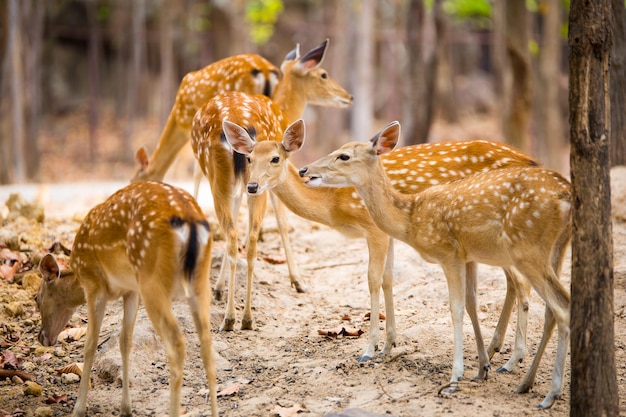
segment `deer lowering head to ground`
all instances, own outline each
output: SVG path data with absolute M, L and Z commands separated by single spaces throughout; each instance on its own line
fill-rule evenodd
M 452 390 L 463 375 L 463 339 L 462 324 L 466 293 L 466 266 L 481 263 L 513 269 L 527 279 L 547 304 L 546 325 L 542 345 L 552 329 L 548 324 L 555 321 L 558 326 L 558 344 L 551 389 L 539 407 L 548 408 L 560 396 L 569 336 L 569 294 L 558 279 L 556 265 L 560 263 L 571 232 L 571 184 L 556 172 L 536 167 L 504 168 L 477 174 L 448 184 L 437 185 L 412 195 L 404 195 L 394 190 L 380 160 L 380 155 L 389 153 L 398 143 L 400 132 L 400 124 L 394 121 L 376 135 L 370 143 L 352 142 L 300 170 L 300 174 L 309 186 L 354 187 L 362 198 L 374 222 L 391 237 L 404 241 L 418 251 L 424 259 L 442 265 L 448 284 L 450 308 L 454 330 L 454 356 L 451 380 Z M 532 383 L 538 362 L 536 357 L 523 384 Z M 488 366 L 487 353 L 479 351 L 480 367 Z
M 193 117 L 200 108 L 213 97 L 227 91 L 239 91 L 249 94 L 262 94 L 273 98 L 283 112 L 288 122 L 292 122 L 302 116 L 307 103 L 315 105 L 346 108 L 352 101 L 352 96 L 331 78 L 326 70 L 320 67 L 330 41 L 326 40 L 302 56 L 299 52 L 299 45 L 286 56 L 279 70 L 260 55 L 248 54 L 236 55 L 216 62 L 196 71 L 188 73 L 183 79 L 178 90 L 175 103 L 171 111 L 161 136 L 153 154 L 149 157 L 145 148 L 140 148 L 135 156 L 140 167 L 130 182 L 146 180 L 162 180 L 180 150 L 188 141 Z M 200 176 L 196 176 L 195 197 L 197 195 Z
M 38 338 L 43 345 L 50 346 L 56 343 L 59 332 L 64 328 L 75 309 L 86 301 L 88 313 L 88 328 L 84 354 L 84 370 L 73 415 L 84 417 L 91 370 L 107 302 L 122 297 L 124 309 L 120 339 L 120 348 L 122 359 L 122 391 L 121 416 L 131 416 L 131 403 L 129 391 L 129 356 L 132 344 L 132 335 L 140 297 L 157 333 L 164 344 L 170 369 L 170 416 L 179 416 L 185 346 L 185 342 L 172 311 L 172 296 L 181 289 L 187 298 L 201 345 L 201 354 L 210 390 L 212 415 L 217 417 L 216 379 L 210 328 L 210 273 L 212 237 L 207 220 L 191 195 L 180 189 L 158 182 L 144 182 L 127 186 L 90 211 L 78 231 L 70 258 L 70 271 L 61 271 L 54 257 L 48 254 L 41 260 L 40 267 L 43 278 L 36 300 L 42 319 L 42 328 Z
M 366 237 L 369 254 L 368 279 L 371 308 L 370 317 L 378 317 L 381 282 L 384 294 L 386 313 L 386 341 L 381 353 L 388 353 L 395 344 L 396 334 L 392 292 L 393 248 L 387 235 L 373 221 L 361 199 L 353 188 L 311 188 L 306 186 L 295 168 L 288 160 L 290 154 L 299 150 L 304 143 L 304 130 L 295 135 L 286 135 L 282 142 L 270 141 L 257 142 L 244 128 L 239 126 L 237 134 L 228 135 L 227 139 L 234 150 L 247 156 L 249 176 L 247 190 L 250 195 L 260 195 L 267 191 L 273 191 L 292 212 L 302 217 L 334 228 L 349 237 Z M 417 145 L 399 149 L 382 156 L 383 166 L 394 187 L 405 193 L 426 189 L 436 183 L 443 183 L 456 180 L 470 174 L 510 166 L 532 166 L 536 164 L 531 158 L 505 145 L 483 141 L 461 142 Z M 517 336 L 513 356 L 502 369 L 507 370 L 524 357 L 526 328 L 528 310 L 526 306 L 530 287 L 525 279 L 520 280 L 512 273 L 507 282 L 507 299 L 489 353 L 499 350 L 516 295 L 520 301 Z M 371 319 L 367 346 L 359 360 L 363 362 L 373 357 L 379 338 L 379 325 L 377 320 Z M 475 313 L 476 308 L 468 305 L 468 310 L 477 332 L 481 331 Z M 475 285 L 467 285 L 468 291 L 476 292 Z M 476 343 L 481 343 L 483 338 L 478 338 Z

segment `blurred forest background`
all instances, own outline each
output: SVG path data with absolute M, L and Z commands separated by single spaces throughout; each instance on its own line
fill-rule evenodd
M 345 111 L 308 106 L 305 116 L 308 140 L 300 160 L 308 160 L 326 153 L 349 139 L 365 140 L 392 119 L 402 122 L 404 144 L 441 140 L 486 139 L 512 143 L 554 169 L 567 173 L 569 156 L 567 28 L 569 1 L 565 0 L 107 0 L 1 0 L 0 5 L 0 151 L 0 183 L 102 179 L 129 180 L 134 170 L 133 152 L 143 144 L 153 151 L 172 105 L 179 82 L 186 73 L 237 53 L 259 53 L 278 66 L 298 42 L 304 52 L 328 38 L 331 42 L 322 66 L 355 97 L 353 106 Z M 624 35 L 626 19 L 623 0 L 612 0 L 615 36 L 611 71 L 625 71 Z M 626 154 L 622 142 L 625 123 L 613 123 L 612 165 L 623 164 Z M 625 85 L 611 85 L 612 121 L 623 119 Z M 173 175 L 192 176 L 191 152 Z

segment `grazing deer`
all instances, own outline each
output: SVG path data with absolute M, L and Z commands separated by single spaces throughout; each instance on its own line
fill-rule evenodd
M 273 191 L 292 212 L 300 216 L 336 229 L 349 237 L 365 237 L 369 251 L 368 282 L 371 306 L 370 317 L 378 317 L 381 276 L 386 310 L 386 341 L 381 353 L 387 354 L 395 344 L 396 335 L 392 289 L 393 248 L 387 235 L 374 223 L 361 199 L 353 188 L 311 188 L 306 186 L 295 168 L 288 160 L 291 153 L 298 151 L 302 147 L 305 137 L 303 128 L 297 135 L 286 135 L 282 142 L 268 141 L 256 142 L 243 127 L 234 125 L 229 129 L 237 132 L 226 137 L 234 151 L 247 156 L 249 175 L 247 190 L 250 195 L 260 195 L 267 191 Z M 405 193 L 421 191 L 436 183 L 449 182 L 473 173 L 510 166 L 532 166 L 536 164 L 531 158 L 505 145 L 483 141 L 415 145 L 395 150 L 381 157 L 385 171 L 394 187 Z M 493 339 L 501 344 L 516 294 L 519 298 L 518 328 L 514 351 L 510 361 L 500 370 L 511 369 L 515 363 L 523 358 L 525 351 L 526 326 L 528 313 L 527 300 L 530 287 L 526 280 L 517 280 L 515 276 L 506 274 L 509 278 L 507 289 L 507 299 Z M 371 319 L 367 348 L 358 361 L 363 362 L 372 358 L 377 348 L 379 337 L 379 321 Z M 477 318 L 467 306 L 475 326 L 478 326 Z M 489 351 L 493 353 L 497 349 L 491 346 Z
M 558 279 L 557 272 L 571 233 L 571 185 L 556 172 L 536 167 L 504 168 L 477 174 L 452 183 L 437 185 L 412 195 L 404 195 L 394 190 L 392 183 L 385 173 L 379 156 L 390 152 L 397 144 L 400 133 L 400 124 L 394 121 L 376 135 L 370 143 L 352 142 L 300 170 L 299 174 L 305 178 L 307 186 L 354 187 L 362 198 L 375 223 L 391 237 L 404 241 L 418 251 L 424 259 L 442 265 L 448 284 L 450 308 L 454 330 L 454 356 L 451 381 L 451 391 L 463 375 L 463 338 L 462 325 L 465 302 L 464 296 L 471 297 L 476 294 L 466 293 L 466 287 L 474 283 L 475 267 L 466 268 L 479 262 L 516 270 L 527 279 L 547 304 L 546 330 L 556 321 L 558 328 L 558 344 L 551 389 L 539 407 L 548 409 L 561 394 L 563 383 L 563 374 L 569 337 L 569 294 Z M 487 369 L 489 362 L 485 349 L 478 352 L 480 369 Z M 525 382 L 532 382 L 536 369 L 531 369 Z M 543 334 L 542 346 L 550 338 L 550 330 Z M 531 368 L 539 365 L 536 357 Z
M 120 337 L 120 348 L 122 359 L 122 392 L 121 415 L 131 416 L 131 403 L 129 391 L 129 356 L 132 344 L 132 334 L 140 297 L 151 320 L 165 347 L 170 369 L 170 416 L 179 416 L 185 347 L 185 342 L 172 311 L 172 295 L 182 288 L 189 303 L 201 345 L 201 354 L 210 390 L 212 416 L 217 417 L 216 377 L 210 330 L 210 273 L 212 238 L 208 223 L 200 208 L 189 193 L 157 181 L 132 184 L 117 192 L 90 211 L 78 231 L 70 258 L 71 271 L 61 271 L 54 257 L 48 253 L 39 264 L 44 279 L 36 297 L 37 306 L 42 316 L 42 328 L 37 339 L 45 346 L 55 345 L 60 331 L 64 328 L 75 309 L 86 301 L 88 312 L 88 327 L 84 355 L 84 370 L 73 415 L 84 417 L 91 370 L 107 302 L 123 296 L 124 312 Z

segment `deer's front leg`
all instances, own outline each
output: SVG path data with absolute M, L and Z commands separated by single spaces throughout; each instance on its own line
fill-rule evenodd
M 251 306 L 252 302 L 252 290 L 254 274 L 254 265 L 257 253 L 257 244 L 262 222 L 265 213 L 267 198 L 265 194 L 260 195 L 248 195 L 249 227 L 246 247 L 247 253 L 247 280 L 246 297 L 243 317 L 241 326 L 242 330 L 251 330 L 253 321 Z
M 131 407 L 131 401 L 129 389 L 130 383 L 129 370 L 130 362 L 129 358 L 132 347 L 132 338 L 139 301 L 139 294 L 136 292 L 131 292 L 124 295 L 124 309 L 123 322 L 119 340 L 122 362 L 122 399 L 121 414 L 125 416 L 132 416 Z
M 396 346 L 396 331 L 395 312 L 393 296 L 393 279 L 394 257 L 394 250 L 393 239 L 389 238 L 388 246 L 382 285 L 384 295 L 386 312 L 386 341 L 380 355 L 384 355 L 390 353 L 391 349 Z
M 299 294 L 307 291 L 301 281 L 300 275 L 291 246 L 289 235 L 289 229 L 284 206 L 274 193 L 270 193 L 270 197 L 275 213 L 278 228 L 282 241 L 286 259 L 290 278 L 291 286 L 295 288 Z
M 466 309 L 471 320 L 475 336 L 479 361 L 479 369 L 478 374 L 473 380 L 486 380 L 488 376 L 488 372 L 490 367 L 489 358 L 483 340 L 477 313 L 477 298 L 476 294 L 477 290 L 477 265 L 473 262 L 466 263 Z
M 444 392 L 454 392 L 457 388 L 457 382 L 462 379 L 464 369 L 463 358 L 463 318 L 465 306 L 465 288 L 466 284 L 465 275 L 465 264 L 461 262 L 456 262 L 446 265 L 442 265 L 446 276 L 449 293 L 449 306 L 452 318 L 454 333 L 454 355 L 452 371 L 452 375 L 450 381 L 451 386 Z

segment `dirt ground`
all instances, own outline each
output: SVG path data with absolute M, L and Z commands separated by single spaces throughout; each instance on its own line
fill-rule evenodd
M 357 361 L 365 346 L 369 323 L 364 318 L 370 307 L 366 280 L 367 252 L 364 240 L 347 239 L 333 230 L 290 215 L 292 245 L 308 291 L 299 295 L 290 285 L 272 210 L 266 216 L 254 283 L 254 331 L 218 332 L 226 303 L 215 301 L 212 307 L 213 336 L 217 359 L 220 416 L 322 416 L 334 413 L 356 416 L 436 416 L 443 415 L 488 416 L 536 415 L 565 416 L 569 414 L 569 365 L 562 399 L 550 410 L 539 412 L 534 408 L 548 391 L 556 343 L 554 335 L 541 366 L 535 386 L 529 394 L 513 394 L 537 348 L 543 324 L 543 303 L 534 291 L 531 297 L 527 357 L 511 374 L 498 374 L 494 370 L 505 362 L 512 348 L 516 315 L 514 310 L 503 351 L 494 356 L 488 381 L 469 382 L 477 372 L 477 358 L 473 333 L 467 314 L 464 327 L 465 381 L 457 394 L 439 395 L 438 390 L 449 381 L 452 357 L 452 326 L 448 308 L 446 283 L 440 267 L 424 262 L 410 247 L 397 242 L 394 289 L 398 330 L 397 346 L 388 357 L 380 357 L 361 365 Z M 11 280 L 0 280 L 0 352 L 12 351 L 19 362 L 19 369 L 32 375 L 43 390 L 38 396 L 23 381 L 14 378 L 0 381 L 0 416 L 54 416 L 70 414 L 76 398 L 78 381 L 56 371 L 71 363 L 82 361 L 83 337 L 76 341 L 64 340 L 54 347 L 42 348 L 36 340 L 40 319 L 32 297 L 37 280 L 20 275 Z M 164 351 L 143 309 L 137 319 L 132 357 L 131 388 L 134 416 L 166 416 L 168 404 L 168 370 Z M 110 304 L 101 333 L 101 343 L 88 401 L 89 415 L 118 415 L 121 391 L 118 373 L 120 364 L 116 337 L 121 316 L 120 302 Z M 54 219 L 53 203 L 43 225 L 21 219 L 5 223 L 0 239 L 18 235 L 21 246 L 31 258 L 58 240 L 70 247 L 81 217 L 96 197 L 75 190 L 89 203 L 76 202 Z M 617 220 L 614 224 L 615 260 L 615 348 L 622 415 L 626 415 L 626 252 L 626 226 Z M 176 313 L 188 340 L 182 404 L 188 416 L 210 415 L 206 397 L 207 391 L 196 338 L 186 304 L 182 300 L 176 304 Z M 479 266 L 479 315 L 487 344 L 497 323 L 505 291 L 505 279 L 499 268 Z M 351 326 L 366 332 L 358 338 L 319 336 L 317 330 Z M 239 263 L 237 296 L 240 321 L 244 292 L 244 260 Z M 70 321 L 71 328 L 86 328 L 86 311 L 81 307 Z M 224 240 L 214 244 L 213 282 L 218 271 Z M 569 286 L 570 260 L 565 263 L 562 282 Z M 59 197 L 57 187 L 38 194 Z M 91 187 L 106 195 L 107 187 Z M 209 193 L 201 190 L 200 201 Z
M 395 245 L 394 294 L 398 330 L 397 345 L 389 355 L 361 364 L 357 362 L 365 347 L 369 325 L 364 316 L 370 310 L 366 276 L 367 254 L 365 239 L 349 239 L 329 228 L 289 215 L 292 244 L 307 292 L 298 294 L 290 285 L 271 207 L 267 214 L 255 269 L 256 275 L 253 291 L 254 329 L 234 332 L 218 332 L 226 302 L 214 302 L 211 311 L 217 366 L 220 416 L 325 416 L 331 414 L 358 417 L 383 415 L 400 417 L 449 415 L 487 417 L 528 415 L 569 416 L 569 356 L 563 396 L 549 411 L 537 411 L 535 407 L 549 390 L 556 343 L 554 334 L 530 394 L 514 394 L 537 349 L 542 329 L 544 304 L 534 291 L 531 298 L 526 358 L 509 375 L 494 372 L 511 354 L 517 313 L 512 314 L 503 350 L 494 356 L 488 381 L 469 382 L 477 372 L 475 340 L 467 314 L 464 323 L 465 381 L 457 393 L 439 396 L 438 391 L 449 381 L 452 361 L 452 327 L 445 279 L 439 266 L 426 263 L 409 247 L 399 242 Z M 0 379 L 0 417 L 69 415 L 76 399 L 78 380 L 71 374 L 61 374 L 58 370 L 82 360 L 86 311 L 84 307 L 78 310 L 67 326 L 78 340 L 62 339 L 55 347 L 44 348 L 35 339 L 41 323 L 33 298 L 40 278 L 28 270 L 56 240 L 69 247 L 87 210 L 127 183 L 133 164 L 115 159 L 120 143 L 113 130 L 102 131 L 99 152 L 107 163 L 94 166 L 85 160 L 85 141 L 73 140 L 68 131 L 84 123 L 72 116 L 54 125 L 43 145 L 52 150 L 42 162 L 44 177 L 52 185 L 19 185 L 0 187 L 0 244 L 7 244 L 26 263 L 23 271 L 11 279 L 0 279 L 0 370 L 17 366 L 25 378 Z M 144 311 L 139 311 L 132 350 L 131 389 L 134 416 L 160 416 L 168 414 L 169 374 L 164 351 Z M 615 347 L 621 416 L 626 414 L 626 209 L 626 167 L 612 172 L 614 228 Z M 118 416 L 121 398 L 120 365 L 117 336 L 121 313 L 120 302 L 110 303 L 102 330 L 88 403 L 89 416 Z M 197 340 L 187 306 L 182 299 L 176 303 L 176 314 L 188 339 L 182 405 L 188 416 L 210 416 L 206 386 Z M 504 300 L 505 280 L 501 269 L 479 266 L 479 314 L 486 343 L 490 341 Z M 44 205 L 45 222 L 24 219 L 6 220 L 9 210 L 3 205 L 11 193 L 18 193 L 26 200 Z M 476 138 L 495 139 L 493 124 L 473 121 L 469 129 L 435 129 L 441 140 Z M 362 329 L 362 336 L 330 338 L 318 335 L 319 329 L 334 329 L 342 326 Z M 238 264 L 238 321 L 242 318 L 245 260 Z M 158 123 L 142 127 L 138 144 L 153 143 L 159 132 Z M 215 241 L 211 281 L 216 279 L 225 241 Z M 209 189 L 204 184 L 198 201 L 215 223 Z M 570 270 L 569 251 L 561 280 L 569 288 Z M 176 180 L 189 178 L 189 164 L 185 165 Z M 118 182 L 95 182 L 104 177 Z M 190 191 L 190 182 L 178 183 Z M 84 181 L 63 184 L 58 181 Z

